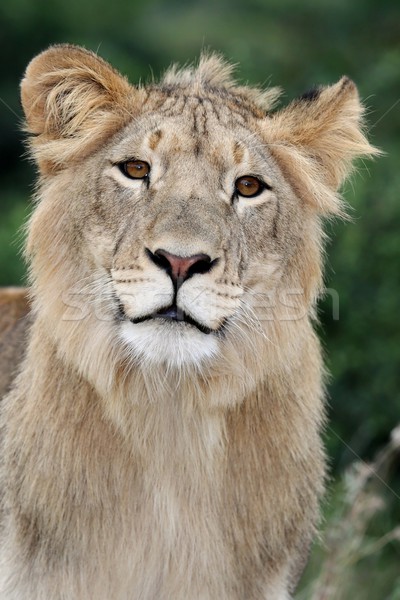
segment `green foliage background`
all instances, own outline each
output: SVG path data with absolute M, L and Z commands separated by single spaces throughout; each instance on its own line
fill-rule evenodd
M 371 141 L 386 153 L 383 157 L 359 166 L 358 171 L 344 191 L 354 222 L 329 224 L 328 262 L 326 284 L 338 293 L 340 304 L 339 320 L 333 319 L 331 295 L 321 303 L 321 329 L 332 379 L 330 385 L 330 424 L 327 434 L 327 442 L 335 468 L 343 467 L 357 455 L 367 457 L 386 440 L 390 431 L 400 419 L 400 324 L 399 315 L 400 267 L 400 7 L 398 0 L 257 0 L 145 0 L 68 0 L 3 0 L 0 5 L 0 54 L 2 58 L 0 92 L 0 194 L 0 286 L 24 282 L 25 267 L 19 253 L 22 236 L 16 233 L 29 214 L 35 170 L 24 155 L 20 126 L 22 118 L 18 92 L 19 81 L 30 58 L 50 44 L 66 41 L 83 45 L 96 51 L 134 81 L 155 77 L 173 61 L 184 62 L 195 60 L 203 47 L 221 51 L 231 61 L 239 63 L 237 75 L 242 82 L 281 85 L 286 93 L 285 102 L 316 84 L 332 83 L 345 74 L 354 79 L 367 106 Z

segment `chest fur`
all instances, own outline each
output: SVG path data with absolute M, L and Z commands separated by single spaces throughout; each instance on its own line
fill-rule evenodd
M 259 585 L 278 570 L 307 528 L 311 531 L 316 495 L 316 471 L 322 471 L 316 439 L 310 431 L 306 443 L 299 427 L 301 419 L 294 409 L 289 414 L 285 407 L 265 409 L 268 398 L 250 397 L 239 407 L 231 410 L 200 410 L 171 395 L 161 403 L 133 409 L 124 436 L 106 419 L 97 399 L 81 386 L 63 404 L 45 401 L 44 396 L 26 399 L 16 398 L 8 435 L 19 458 L 9 471 L 17 486 L 10 479 L 6 502 L 12 507 L 9 524 L 10 549 L 5 568 L 26 590 L 14 598 L 20 600 L 48 597 L 78 600 L 94 597 L 98 600 L 138 600 L 142 598 L 164 600 L 258 599 Z M 24 410 L 14 410 L 19 401 Z M 36 422 L 31 421 L 33 404 Z

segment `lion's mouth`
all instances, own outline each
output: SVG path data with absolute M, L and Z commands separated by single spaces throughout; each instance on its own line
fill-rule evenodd
M 190 325 L 195 327 L 204 334 L 216 333 L 216 331 L 198 322 L 186 313 L 175 304 L 173 304 L 154 313 L 130 320 L 133 324 L 137 324 L 156 319 L 163 319 L 173 321 L 184 324 Z

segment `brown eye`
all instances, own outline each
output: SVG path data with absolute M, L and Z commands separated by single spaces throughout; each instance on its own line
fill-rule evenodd
M 266 186 L 257 178 L 253 176 L 244 176 L 237 179 L 235 183 L 235 190 L 240 196 L 247 197 L 253 197 L 258 195 L 264 190 Z
M 130 160 L 121 164 L 120 167 L 123 173 L 128 177 L 132 179 L 143 179 L 147 177 L 150 171 L 150 167 L 148 163 L 143 161 L 137 160 Z

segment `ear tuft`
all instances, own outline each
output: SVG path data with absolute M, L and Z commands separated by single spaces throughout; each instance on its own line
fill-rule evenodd
M 135 91 L 128 82 L 107 63 L 91 52 L 79 47 L 68 45 L 60 45 L 51 47 L 34 58 L 28 66 L 21 84 L 21 98 L 26 120 L 26 130 L 35 137 L 31 139 L 31 147 L 40 167 L 44 170 L 65 166 L 72 157 L 77 158 L 91 151 L 100 140 L 110 135 L 125 123 L 130 118 Z
M 294 101 L 287 107 L 274 115 L 264 123 L 265 138 L 279 162 L 283 165 L 285 172 L 295 183 L 298 190 L 302 189 L 302 197 L 316 205 L 323 212 L 341 212 L 341 204 L 336 192 L 351 171 L 353 160 L 359 157 L 368 157 L 380 154 L 379 150 L 370 145 L 364 134 L 363 119 L 364 108 L 360 102 L 356 85 L 347 77 L 343 77 L 339 82 L 331 86 L 313 89 Z

